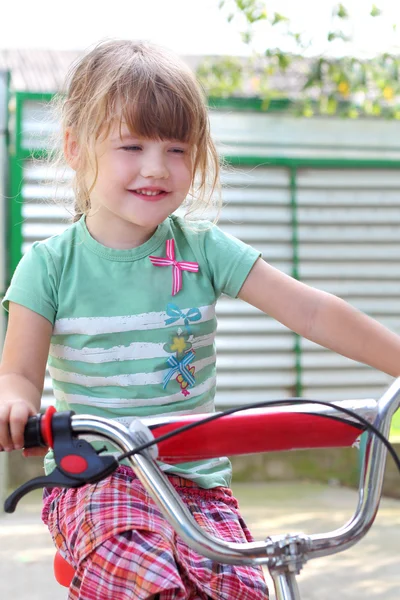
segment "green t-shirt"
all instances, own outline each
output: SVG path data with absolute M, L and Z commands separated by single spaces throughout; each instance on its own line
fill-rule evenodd
M 48 362 L 57 409 L 107 417 L 128 426 L 134 416 L 178 415 L 213 411 L 216 380 L 216 358 L 214 341 L 216 330 L 215 302 L 222 292 L 235 298 L 260 253 L 221 231 L 217 226 L 204 222 L 191 226 L 175 215 L 162 222 L 148 242 L 136 248 L 123 250 L 105 247 L 92 238 L 86 227 L 84 217 L 61 234 L 34 244 L 19 263 L 3 302 L 6 309 L 9 301 L 20 304 L 43 316 L 54 325 Z M 231 468 L 227 458 L 174 465 L 161 464 L 162 470 L 189 478 L 206 488 L 230 484 Z M 176 295 L 172 295 L 174 266 L 155 266 L 149 256 L 167 257 L 168 240 L 174 240 L 175 260 L 198 263 L 198 272 L 181 270 L 182 288 Z M 47 473 L 55 467 L 52 457 L 48 455 L 45 466 Z

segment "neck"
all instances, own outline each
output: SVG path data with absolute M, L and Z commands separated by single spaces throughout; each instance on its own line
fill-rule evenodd
M 144 227 L 115 218 L 111 215 L 107 222 L 97 216 L 98 212 L 94 214 L 86 216 L 85 222 L 90 235 L 99 243 L 107 247 L 115 249 L 129 249 L 137 247 L 149 240 L 156 230 L 154 227 L 150 228 Z

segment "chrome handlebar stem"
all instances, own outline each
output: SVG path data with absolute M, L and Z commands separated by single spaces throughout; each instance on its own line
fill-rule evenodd
M 368 531 L 372 525 L 379 507 L 382 491 L 386 460 L 387 450 L 383 443 L 371 432 L 366 432 L 367 436 L 364 459 L 362 463 L 360 477 L 358 505 L 352 518 L 342 527 L 334 531 L 324 534 L 311 536 L 312 546 L 309 554 L 309 558 L 324 556 L 345 550 L 359 541 Z M 378 402 L 378 413 L 374 423 L 375 427 L 387 438 L 389 434 L 390 426 L 393 415 L 400 406 L 400 378 L 398 378 L 383 395 Z

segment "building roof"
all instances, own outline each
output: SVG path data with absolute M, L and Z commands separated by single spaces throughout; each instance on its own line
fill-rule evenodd
M 32 49 L 16 49 L 6 50 L 2 49 L 0 52 L 0 70 L 9 71 L 11 76 L 11 86 L 12 90 L 38 92 L 54 92 L 61 88 L 68 70 L 72 62 L 80 56 L 83 52 L 74 50 L 67 51 Z
M 5 71 L 9 71 L 11 76 L 11 89 L 19 91 L 42 92 L 55 92 L 62 88 L 65 78 L 72 63 L 85 53 L 81 50 L 30 49 L 0 49 L 0 70 Z M 203 57 L 189 57 L 183 56 L 182 58 L 193 68 L 195 69 Z
M 41 92 L 55 92 L 61 89 L 71 64 L 84 54 L 84 50 L 28 49 L 0 49 L 0 70 L 9 71 L 11 76 L 11 89 L 18 91 Z M 293 96 L 298 92 L 304 82 L 304 69 L 297 62 L 283 74 L 276 73 L 271 78 L 270 82 L 273 89 L 282 92 L 284 96 Z M 204 60 L 204 56 L 187 55 L 182 57 L 192 69 L 196 70 L 199 64 Z M 250 78 L 245 82 L 244 89 L 240 95 L 249 96 L 257 95 Z

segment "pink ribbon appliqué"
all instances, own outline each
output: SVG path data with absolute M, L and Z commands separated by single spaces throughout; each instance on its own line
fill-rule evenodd
M 182 289 L 182 271 L 199 272 L 199 266 L 197 262 L 181 261 L 175 261 L 175 244 L 174 239 L 168 239 L 166 242 L 166 257 L 161 257 L 151 256 L 149 257 L 153 265 L 159 267 L 172 266 L 172 275 L 173 277 L 172 292 L 173 297 Z

